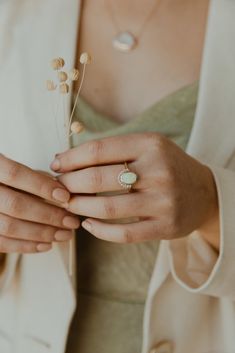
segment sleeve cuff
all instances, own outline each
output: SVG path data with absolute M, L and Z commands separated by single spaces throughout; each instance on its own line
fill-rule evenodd
M 209 243 L 196 231 L 185 238 L 174 240 L 168 242 L 168 248 L 171 271 L 174 278 L 183 288 L 190 292 L 211 295 L 217 297 L 227 297 L 235 299 L 235 173 L 229 170 L 210 166 L 212 172 L 214 176 L 218 192 L 220 225 L 220 248 L 219 255 Z
M 169 243 L 169 255 L 172 274 L 175 280 L 183 287 L 187 290 L 193 292 L 197 292 L 201 291 L 208 286 L 210 282 L 215 275 L 220 264 L 221 258 L 213 248 L 203 239 L 199 233 L 195 231 L 185 239 L 174 240 Z

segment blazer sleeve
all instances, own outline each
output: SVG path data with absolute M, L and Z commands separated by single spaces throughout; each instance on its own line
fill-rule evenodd
M 185 238 L 174 240 L 168 242 L 168 249 L 171 271 L 174 278 L 182 287 L 191 292 L 209 295 L 217 297 L 228 297 L 235 301 L 235 172 L 227 169 L 209 166 L 214 176 L 218 193 L 220 225 L 220 248 L 219 255 L 206 241 L 197 231 L 194 232 Z

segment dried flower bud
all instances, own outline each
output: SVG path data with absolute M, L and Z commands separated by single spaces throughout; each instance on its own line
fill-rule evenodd
M 63 84 L 60 84 L 60 93 L 63 94 L 67 94 L 69 91 L 69 85 L 65 83 L 61 83 Z
M 64 82 L 67 81 L 68 77 L 67 73 L 63 71 L 59 71 L 58 74 L 58 78 L 60 82 Z
M 81 123 L 77 121 L 76 121 L 72 123 L 71 126 L 71 132 L 74 133 L 78 134 L 79 133 L 84 130 L 84 125 Z
M 91 57 L 89 53 L 85 52 L 81 54 L 80 59 L 80 63 L 83 64 L 90 64 L 91 62 Z
M 79 77 L 79 74 L 80 76 L 79 70 L 78 70 L 74 68 L 74 69 L 71 70 L 68 74 L 69 79 L 73 81 L 77 81 Z
M 57 87 L 52 80 L 47 80 L 46 82 L 46 86 L 48 91 L 52 91 L 56 90 Z
M 54 70 L 58 70 L 62 68 L 65 64 L 65 62 L 63 58 L 56 58 L 51 61 L 51 66 Z

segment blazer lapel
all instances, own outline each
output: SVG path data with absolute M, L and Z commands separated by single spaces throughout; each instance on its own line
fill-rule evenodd
M 203 60 L 199 90 L 199 96 L 194 126 L 188 146 L 187 152 L 203 162 L 220 166 L 225 166 L 235 151 L 235 98 L 234 94 L 235 82 L 235 24 L 234 20 L 235 8 L 235 2 L 228 0 L 211 0 L 210 13 L 204 51 Z
M 46 80 L 52 78 L 54 73 L 50 67 L 50 62 L 53 58 L 60 57 L 64 58 L 65 62 L 65 69 L 70 69 L 75 66 L 76 46 L 77 34 L 79 23 L 80 0 L 74 0 L 67 1 L 61 0 L 43 0 L 38 3 L 29 1 L 29 0 L 20 1 L 19 7 L 19 11 L 21 11 L 23 20 L 18 26 L 17 38 L 17 59 L 20 63 L 22 72 L 20 84 L 21 90 L 21 96 L 20 98 L 23 103 L 23 114 L 25 119 L 29 119 L 28 124 L 32 126 L 34 140 L 32 143 L 37 143 L 35 150 L 40 150 L 39 157 L 42 161 L 42 168 L 49 171 L 49 165 L 55 154 L 68 148 L 66 140 L 64 127 L 62 121 L 59 127 L 59 133 L 63 141 L 58 139 L 58 131 L 49 102 L 54 97 L 48 97 L 49 92 L 46 91 Z M 68 242 L 57 244 L 53 251 L 58 252 L 59 258 L 65 268 L 65 274 L 68 275 Z M 72 291 L 75 287 L 75 269 L 71 283 Z M 69 102 L 71 95 L 71 91 L 66 98 L 66 102 Z M 30 17 L 34 20 L 29 25 Z M 29 33 L 29 29 L 35 35 L 33 36 Z M 69 114 L 69 103 L 66 107 Z M 37 16 L 34 15 L 37 10 Z M 60 110 L 63 110 L 61 105 Z

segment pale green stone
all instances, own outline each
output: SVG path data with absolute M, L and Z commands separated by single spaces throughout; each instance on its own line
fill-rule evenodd
M 122 183 L 131 185 L 135 183 L 137 179 L 137 175 L 135 173 L 131 172 L 127 172 L 123 173 L 120 177 L 120 179 Z

